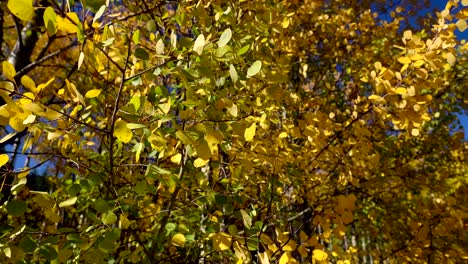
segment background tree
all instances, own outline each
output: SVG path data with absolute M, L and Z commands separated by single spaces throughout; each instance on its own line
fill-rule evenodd
M 419 1 L 241 1 L 233 3 L 225 1 L 45 1 L 11 0 L 1 6 L 3 73 L 0 92 L 3 101 L 0 107 L 2 184 L 3 197 L 0 245 L 2 262 L 104 262 L 169 263 L 186 262 L 327 263 L 360 263 L 409 261 L 455 263 L 467 258 L 465 226 L 466 174 L 465 155 L 467 150 L 462 131 L 455 127 L 456 112 L 466 110 L 466 42 L 457 40 L 453 32 L 466 30 L 467 1 L 449 1 L 444 10 L 411 23 L 409 18 L 418 17 Z M 32 182 L 31 171 L 45 167 L 48 192 L 26 184 Z

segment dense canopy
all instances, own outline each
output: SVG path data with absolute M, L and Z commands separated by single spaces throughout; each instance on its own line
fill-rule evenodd
M 466 158 L 468 146 L 456 115 L 467 111 L 468 44 L 456 35 L 467 28 L 468 1 L 450 0 L 443 10 L 425 13 L 419 12 L 429 5 L 428 1 L 262 0 L 249 1 L 195 0 L 166 1 L 126 0 L 8 0 L 0 3 L 2 77 L 0 81 L 0 263 L 8 263 L 414 263 L 460 263 L 468 259 L 467 210 L 468 191 Z

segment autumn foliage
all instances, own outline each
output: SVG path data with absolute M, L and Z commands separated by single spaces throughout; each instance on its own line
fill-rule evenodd
M 301 1 L 158 1 L 132 0 L 56 1 L 9 0 L 1 3 L 2 78 L 0 82 L 0 191 L 0 263 L 353 263 L 460 263 L 467 260 L 467 145 L 456 114 L 467 110 L 467 43 L 454 35 L 467 29 L 468 1 L 449 0 L 444 10 L 421 15 L 422 1 Z M 44 180 L 40 188 L 32 181 Z

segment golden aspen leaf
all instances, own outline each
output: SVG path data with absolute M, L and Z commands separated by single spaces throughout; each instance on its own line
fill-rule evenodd
M 13 65 L 7 61 L 3 61 L 2 64 L 3 69 L 3 73 L 7 79 L 13 82 L 14 82 L 14 78 L 16 74 L 16 73 L 15 69 Z
M 289 240 L 289 242 L 285 245 L 284 245 L 282 249 L 285 251 L 294 251 L 296 249 L 297 245 L 297 243 L 293 240 Z
M 31 0 L 9 0 L 7 6 L 10 11 L 17 17 L 24 21 L 28 21 L 31 20 L 34 14 L 33 1 Z
M 40 84 L 38 85 L 35 93 L 38 93 L 52 83 L 55 79 L 55 77 L 53 77 L 46 82 L 47 83 Z
M 313 259 L 317 261 L 324 262 L 322 261 L 327 261 L 328 257 L 328 254 L 325 252 L 319 249 L 315 249 L 314 251 L 313 249 Z
M 381 62 L 377 61 L 379 62 L 375 62 L 374 65 L 375 69 L 378 71 L 380 71 L 382 69 L 382 65 Z
M 9 125 L 15 130 L 18 132 L 22 131 L 26 128 L 22 121 L 25 120 L 18 115 L 14 115 L 16 116 L 11 117 L 9 121 Z
M 402 95 L 407 93 L 407 89 L 402 87 L 399 87 L 395 89 L 395 92 L 398 94 Z
M 132 131 L 127 127 L 127 122 L 121 119 L 120 119 L 116 121 L 115 124 L 113 135 L 115 137 L 119 140 L 125 143 L 129 143 L 133 136 L 133 135 Z
M 283 28 L 288 28 L 290 23 L 289 19 L 290 18 L 287 17 L 283 18 L 282 25 Z
M 414 127 L 411 131 L 411 135 L 414 136 L 418 136 L 420 134 L 419 129 L 415 128 Z
M 297 262 L 292 256 L 291 252 L 288 251 L 288 252 L 283 253 L 279 260 L 279 264 L 297 263 L 295 262 Z
M 411 40 L 412 38 L 412 31 L 410 30 L 406 30 L 405 32 L 404 30 L 403 37 L 407 40 Z
M 23 119 L 23 124 L 25 125 L 33 123 L 36 119 L 36 115 L 32 114 L 30 114 L 24 121 Z
M 70 34 L 77 33 L 78 31 L 78 25 L 80 24 L 80 20 L 75 12 L 67 12 L 65 18 L 58 16 L 56 17 L 57 21 L 57 26 L 58 30 L 64 31 L 66 33 Z
M 6 154 L 0 154 L 0 167 L 6 164 L 9 160 L 9 156 Z
M 183 234 L 177 233 L 179 234 L 175 234 L 171 239 L 171 243 L 177 247 L 183 247 L 185 244 L 185 240 L 186 242 L 185 236 Z
M 446 56 L 445 54 L 448 64 L 449 62 L 449 65 L 453 66 L 455 64 L 456 60 L 456 58 L 453 53 L 449 52 L 447 54 L 446 52 Z
M 87 91 L 85 95 L 86 98 L 94 98 L 98 96 L 99 96 L 102 91 L 102 89 L 93 89 L 88 91 Z
M 180 153 L 176 153 L 178 154 L 173 155 L 170 159 L 173 163 L 180 164 L 182 156 Z
M 372 95 L 367 98 L 372 101 L 377 103 L 384 104 L 386 103 L 386 101 L 383 97 L 376 95 Z
M 256 131 L 256 124 L 255 121 L 252 125 L 245 130 L 244 135 L 245 141 L 252 141 L 255 135 Z
M 411 59 L 407 57 L 401 57 L 396 60 L 402 64 L 409 64 L 411 63 Z
M 199 55 L 201 55 L 203 51 L 205 44 L 205 38 L 203 34 L 200 34 L 195 41 L 194 45 L 193 50 L 194 51 Z
M 223 251 L 228 249 L 231 247 L 232 243 L 232 237 L 228 234 L 223 232 L 219 232 L 211 237 L 213 246 L 215 250 L 219 251 Z
M 274 244 L 274 243 L 269 236 L 264 233 L 263 232 L 260 236 L 260 238 L 263 243 L 264 244 L 268 246 Z
M 260 264 L 270 264 L 269 258 L 268 256 L 268 252 L 266 251 L 262 253 L 259 253 L 258 257 L 259 255 Z
M 83 51 L 81 51 L 79 56 L 78 63 L 77 68 L 78 66 L 78 70 L 80 69 L 82 64 L 84 60 L 84 56 L 85 56 Z
M 197 158 L 194 162 L 194 167 L 198 168 L 201 167 L 205 166 L 209 161 L 209 159 L 205 159 L 207 160 L 201 158 Z
M 171 108 L 171 101 L 170 99 L 165 103 L 163 103 L 158 105 L 161 110 L 164 114 L 168 114 Z
M 21 84 L 30 91 L 34 93 L 36 93 L 36 85 L 34 81 L 28 76 L 27 75 L 23 75 L 21 78 Z

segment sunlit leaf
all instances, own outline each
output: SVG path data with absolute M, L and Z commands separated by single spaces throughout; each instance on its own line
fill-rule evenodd
M 200 34 L 196 39 L 194 44 L 193 51 L 194 51 L 199 55 L 201 55 L 203 51 L 205 44 L 205 38 L 203 34 Z
M 88 91 L 87 91 L 85 95 L 86 98 L 94 98 L 98 96 L 99 96 L 102 91 L 102 89 L 93 89 Z
M 3 61 L 2 64 L 3 69 L 3 73 L 7 79 L 13 82 L 14 82 L 14 78 L 16 74 L 16 73 L 15 69 L 13 65 L 7 61 Z
M 24 21 L 28 21 L 31 20 L 34 14 L 33 1 L 31 0 L 8 0 L 8 4 L 7 5 L 10 11 L 17 17 Z
M 66 207 L 71 206 L 75 204 L 77 200 L 77 197 L 72 197 L 68 199 L 59 203 L 59 207 Z
M 115 122 L 114 133 L 113 131 L 113 136 L 124 143 L 128 143 L 132 139 L 133 135 L 132 131 L 127 127 L 127 122 L 121 119 L 120 119 Z
M 179 247 L 183 247 L 185 244 L 186 240 L 184 235 L 179 233 L 177 234 L 175 234 L 171 239 L 171 243 L 176 246 Z
M 6 154 L 0 154 L 0 167 L 6 164 L 9 160 L 9 156 Z
M 244 137 L 246 141 L 252 141 L 255 135 L 256 131 L 256 124 L 254 121 L 250 127 L 246 128 L 246 129 L 244 133 Z
M 56 14 L 53 8 L 49 6 L 48 6 L 45 11 L 43 16 L 44 24 L 46 27 L 49 34 L 52 35 L 56 33 L 57 31 L 57 23 Z
M 213 245 L 213 248 L 218 251 L 222 251 L 226 250 L 230 248 L 232 244 L 232 238 L 230 235 L 223 232 L 218 232 L 220 233 L 217 233 L 211 237 Z
M 232 32 L 230 28 L 227 28 L 221 35 L 219 40 L 218 42 L 218 46 L 221 47 L 225 46 L 231 39 L 232 35 Z
M 247 71 L 247 77 L 251 77 L 257 74 L 258 74 L 261 69 L 262 65 L 262 62 L 259 60 L 257 60 L 251 65 Z

